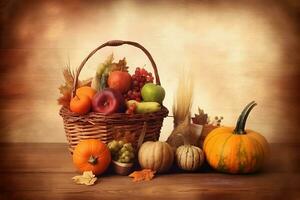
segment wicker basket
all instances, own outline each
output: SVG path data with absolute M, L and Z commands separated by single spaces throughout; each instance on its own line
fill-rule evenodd
M 59 113 L 63 119 L 65 132 L 69 145 L 69 149 L 71 153 L 80 140 L 89 139 L 98 139 L 105 143 L 107 143 L 114 139 L 114 135 L 117 130 L 128 131 L 135 134 L 135 146 L 137 144 L 139 137 L 142 133 L 142 130 L 147 130 L 143 133 L 145 141 L 150 140 L 158 140 L 163 122 L 163 120 L 168 114 L 169 110 L 162 105 L 162 109 L 158 112 L 146 114 L 136 114 L 130 115 L 123 113 L 116 113 L 109 115 L 105 115 L 101 113 L 91 112 L 85 115 L 79 115 L 70 111 L 68 108 L 64 107 L 61 108 Z M 82 62 L 76 72 L 75 79 L 72 92 L 72 96 L 74 96 L 76 91 L 79 74 L 89 58 L 93 56 L 100 49 L 107 46 L 120 46 L 124 44 L 131 45 L 140 49 L 146 54 L 152 65 L 156 81 L 156 84 L 160 85 L 160 81 L 156 65 L 150 53 L 141 45 L 135 42 L 127 41 L 113 40 L 105 43 L 93 50 Z

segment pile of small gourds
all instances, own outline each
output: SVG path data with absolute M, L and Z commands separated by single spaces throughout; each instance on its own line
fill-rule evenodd
M 163 173 L 168 171 L 171 167 L 175 158 L 176 163 L 179 168 L 184 170 L 191 171 L 195 171 L 201 167 L 204 161 L 204 154 L 202 150 L 198 147 L 190 145 L 183 145 L 177 148 L 174 154 L 172 147 L 168 143 L 159 141 L 153 142 L 148 141 L 144 143 L 141 147 L 138 154 L 139 162 L 141 167 L 151 169 L 159 173 Z

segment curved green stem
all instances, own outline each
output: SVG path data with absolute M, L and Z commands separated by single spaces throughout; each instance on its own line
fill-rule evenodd
M 244 117 L 251 106 L 251 105 L 255 103 L 253 100 L 251 103 L 250 101 L 250 103 L 246 105 L 239 117 L 236 125 L 236 130 L 241 128 L 242 123 L 241 123 Z
M 237 121 L 236 128 L 235 126 L 234 134 L 245 134 L 245 128 L 246 122 L 250 112 L 251 112 L 251 110 L 258 104 L 254 101 L 253 101 L 249 103 L 244 109 L 240 115 Z
M 97 161 L 97 157 L 95 157 L 92 155 L 91 155 L 88 160 L 88 164 L 89 163 L 93 165 L 97 164 L 98 160 Z

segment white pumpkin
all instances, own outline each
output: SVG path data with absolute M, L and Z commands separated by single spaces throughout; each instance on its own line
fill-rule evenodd
M 155 171 L 158 173 L 163 173 L 168 171 L 172 165 L 174 160 L 174 153 L 171 147 L 168 143 L 159 141 L 154 142 L 152 141 L 148 141 L 144 143 L 143 143 L 140 148 L 138 154 L 138 158 L 140 166 L 145 169 L 150 169 Z
M 202 150 L 198 147 L 191 145 L 182 145 L 178 147 L 176 151 L 176 162 L 178 167 L 184 170 L 190 171 L 194 171 L 200 168 L 202 165 L 204 161 L 204 154 Z

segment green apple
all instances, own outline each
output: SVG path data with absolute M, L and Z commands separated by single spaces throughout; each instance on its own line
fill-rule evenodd
M 143 101 L 148 102 L 156 102 L 162 104 L 163 101 L 165 97 L 165 92 L 164 88 L 159 85 L 158 85 L 152 83 L 148 83 L 144 85 L 141 91 L 141 95 L 143 99 Z

